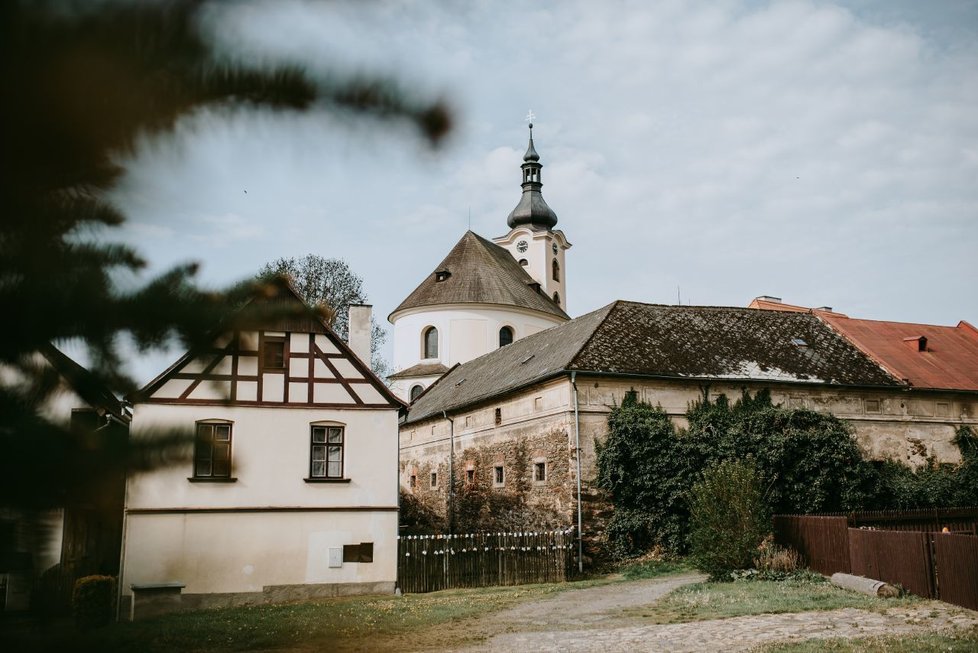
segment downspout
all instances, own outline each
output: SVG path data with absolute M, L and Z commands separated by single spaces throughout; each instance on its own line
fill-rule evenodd
M 576 455 L 577 515 L 578 547 L 578 563 L 579 573 L 583 573 L 583 549 L 582 516 L 582 491 L 581 468 L 580 427 L 579 408 L 578 389 L 576 385 L 576 371 L 571 371 L 571 381 L 574 391 L 575 440 Z
M 442 411 L 443 416 L 450 424 L 450 459 L 449 476 L 448 499 L 449 534 L 454 534 L 455 519 L 454 508 L 454 419 L 447 417 L 447 411 Z

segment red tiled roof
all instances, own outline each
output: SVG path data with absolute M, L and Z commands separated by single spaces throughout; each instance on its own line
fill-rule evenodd
M 816 315 L 898 378 L 908 380 L 912 386 L 920 388 L 978 391 L 978 329 L 963 320 L 955 327 L 849 318 L 833 314 L 817 312 Z M 926 344 L 920 342 L 921 337 L 926 338 Z

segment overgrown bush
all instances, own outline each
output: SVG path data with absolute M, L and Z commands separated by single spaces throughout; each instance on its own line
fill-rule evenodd
M 708 469 L 704 474 L 702 480 L 694 485 L 690 493 L 690 548 L 692 557 L 697 566 L 715 579 L 723 578 L 733 570 L 750 568 L 759 545 L 769 530 L 769 517 L 764 502 L 759 471 L 751 459 L 724 461 Z
M 400 489 L 399 513 L 400 535 L 428 535 L 446 532 L 445 521 L 443 517 L 420 500 L 415 495 Z
M 789 547 L 784 547 L 774 543 L 772 538 L 766 538 L 757 549 L 754 558 L 754 566 L 760 574 L 775 575 L 789 575 L 802 567 L 802 560 L 800 554 L 795 550 Z
M 642 553 L 657 544 L 676 551 L 685 549 L 685 532 L 688 514 L 685 496 L 692 476 L 697 470 L 692 461 L 687 459 L 670 419 L 661 408 L 638 402 L 633 394 L 628 393 L 620 406 L 614 409 L 609 416 L 609 436 L 604 443 L 597 442 L 597 484 L 610 493 L 615 512 L 608 526 L 609 547 L 615 556 L 622 557 Z
M 73 589 L 72 606 L 76 624 L 78 628 L 84 631 L 108 625 L 112 619 L 115 595 L 115 578 L 111 576 L 92 575 L 81 578 L 76 581 Z

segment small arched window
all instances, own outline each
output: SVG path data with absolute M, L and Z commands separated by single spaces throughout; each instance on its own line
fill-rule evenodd
M 527 259 L 523 258 L 524 259 L 519 259 L 518 263 L 523 267 L 527 267 L 528 266 L 528 262 Z
M 514 339 L 514 333 L 512 328 L 507 326 L 503 326 L 499 332 L 499 346 L 502 347 L 508 345 L 512 343 Z
M 559 307 L 560 303 L 560 297 L 558 292 L 554 292 L 553 296 L 553 300 Z
M 553 280 L 557 281 L 560 279 L 559 270 L 559 265 L 556 259 L 553 259 L 552 264 L 552 276 Z
M 413 402 L 423 391 L 423 385 L 418 384 L 411 387 L 410 392 L 410 400 Z
M 423 340 L 423 359 L 438 358 L 438 333 L 436 327 L 429 327 L 424 331 Z

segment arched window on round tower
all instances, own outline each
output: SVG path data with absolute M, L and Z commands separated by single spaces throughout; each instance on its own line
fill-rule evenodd
M 512 328 L 508 326 L 503 326 L 499 331 L 499 347 L 503 347 L 512 343 L 514 339 L 514 333 Z
M 423 391 L 423 386 L 419 384 L 415 384 L 417 385 L 412 386 L 410 390 L 410 400 L 413 402 Z
M 432 326 L 426 329 L 423 333 L 423 358 L 427 359 L 436 358 L 438 357 L 438 332 L 436 328 Z
M 559 281 L 560 277 L 559 272 L 559 265 L 557 260 L 553 258 L 552 265 L 552 279 L 555 281 Z

